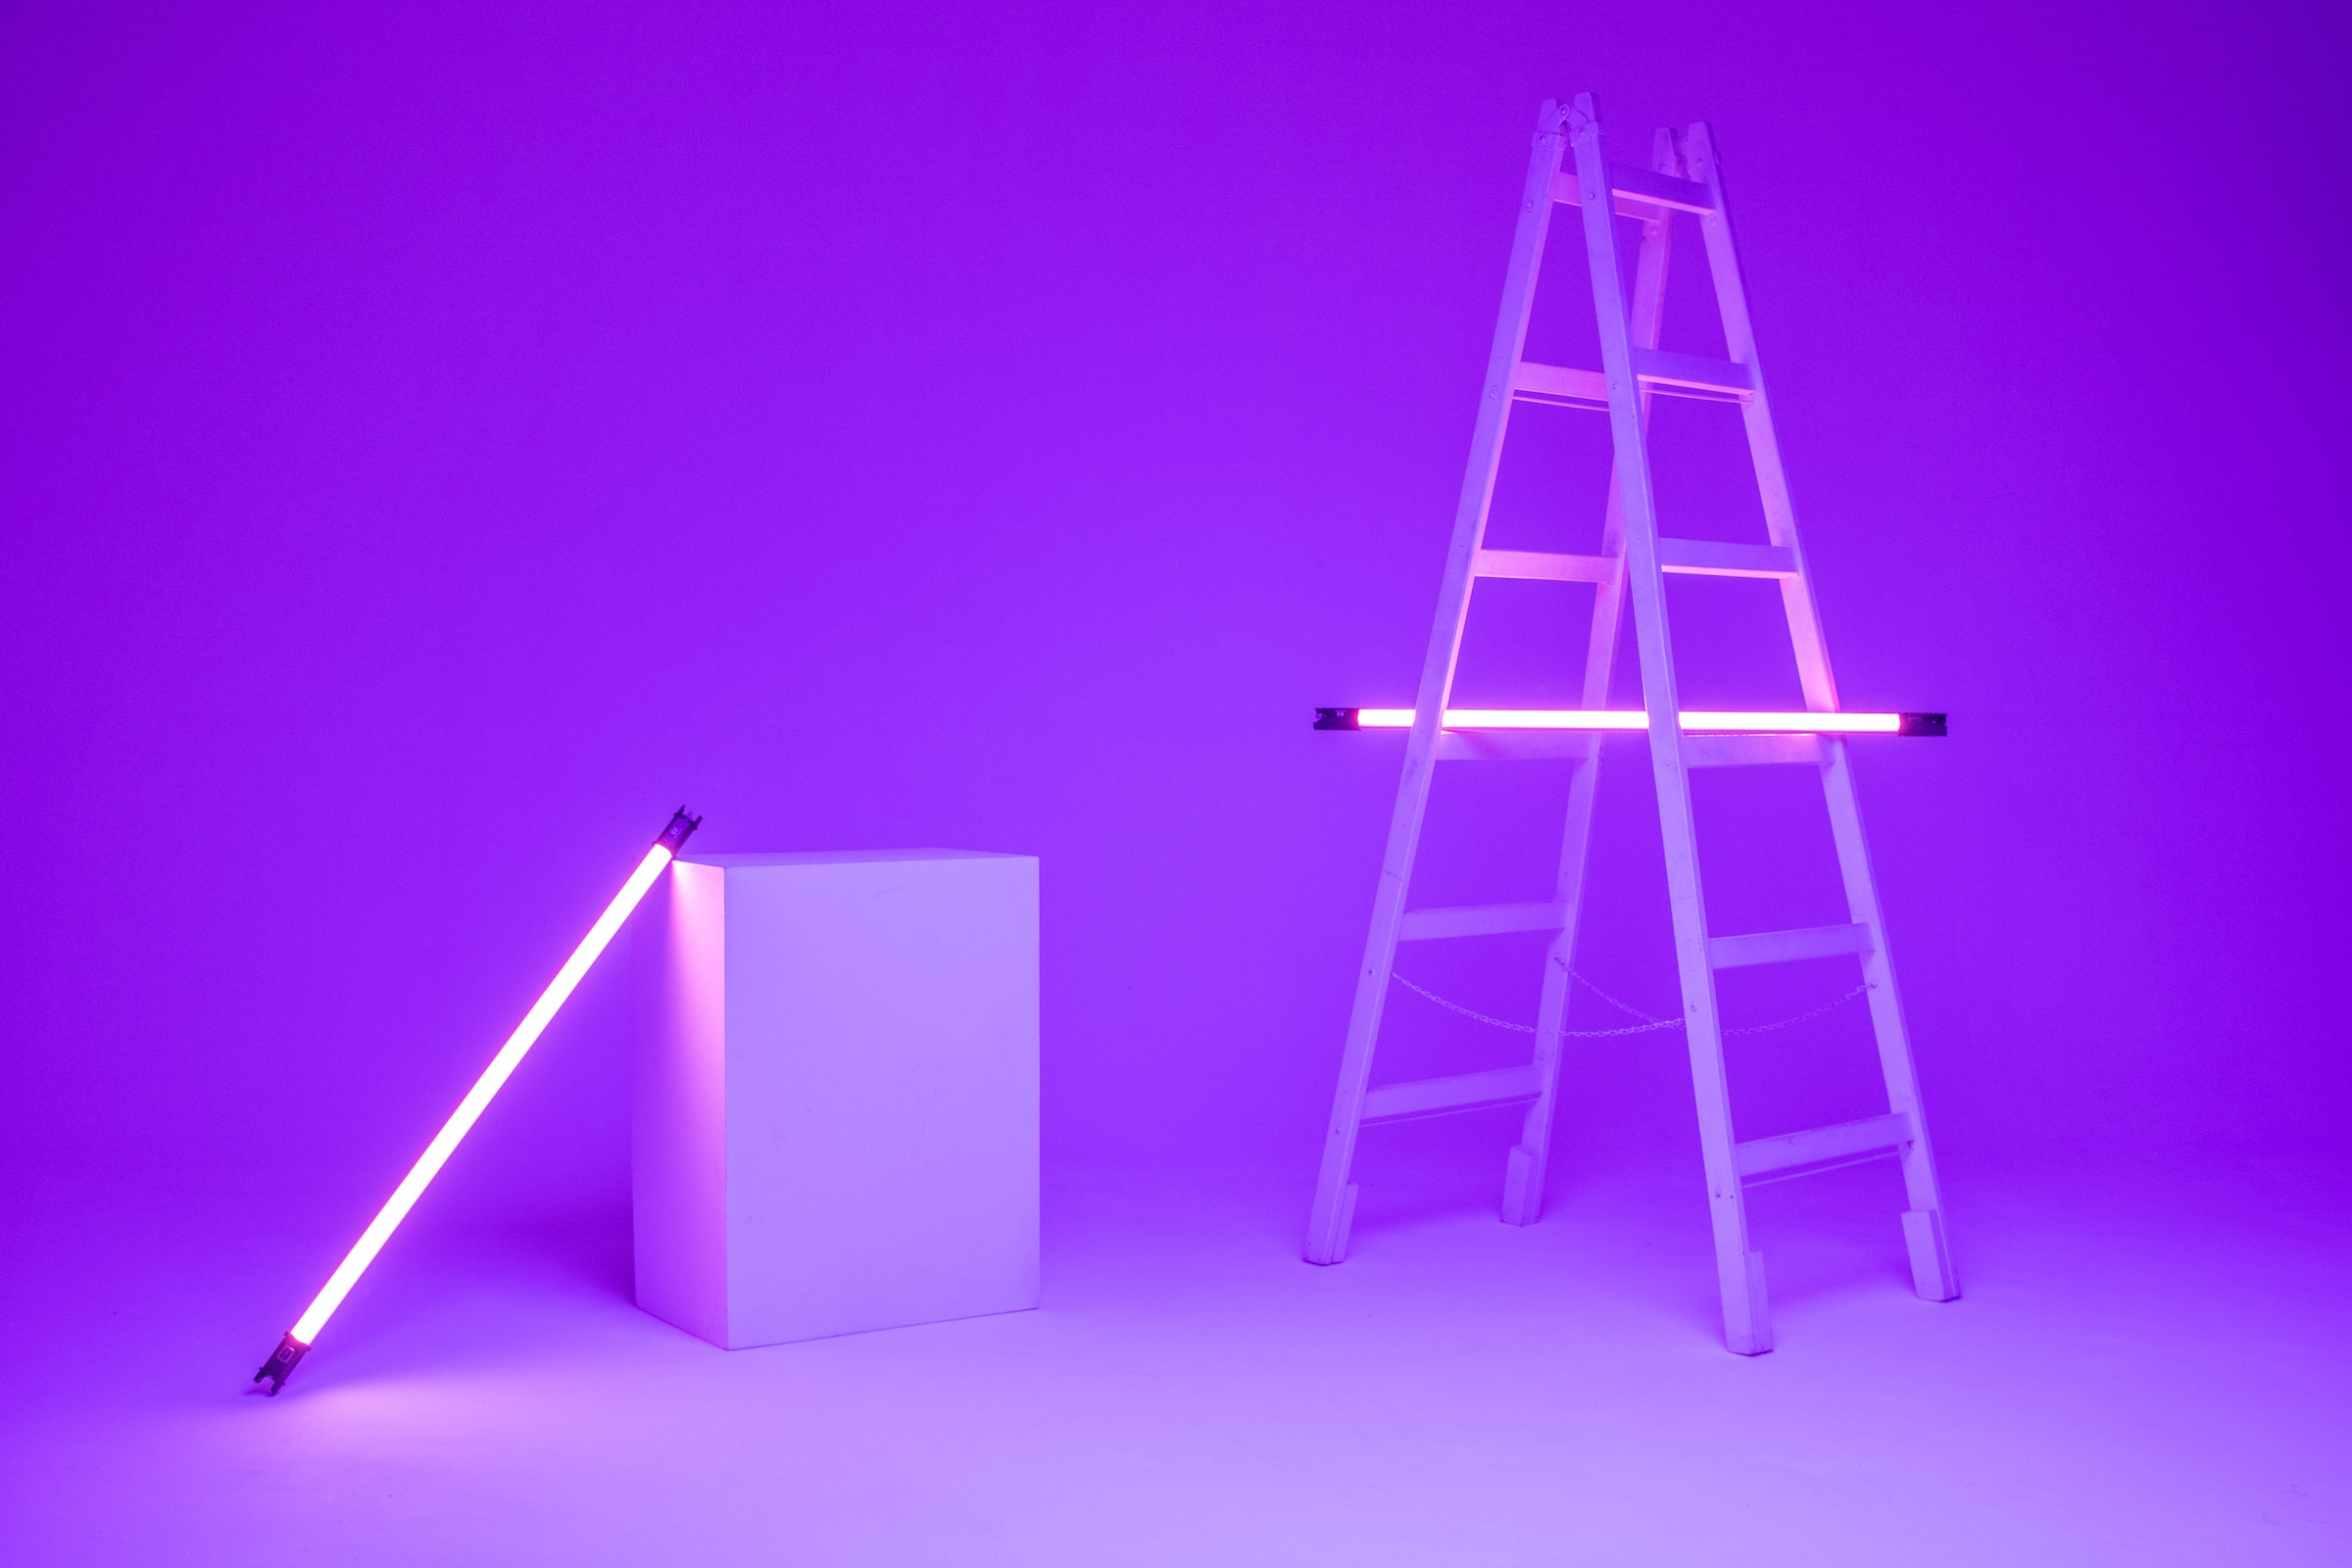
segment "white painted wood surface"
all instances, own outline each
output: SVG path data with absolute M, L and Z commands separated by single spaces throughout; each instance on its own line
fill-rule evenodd
M 1742 399 L 1755 389 L 1751 371 L 1746 366 L 1701 357 L 1629 345 L 1632 375 L 1654 389 L 1667 392 L 1686 391 L 1710 394 L 1726 399 Z
M 1618 564 L 1606 557 L 1487 549 L 1481 549 L 1475 557 L 1474 573 L 1480 577 L 1604 583 L 1613 582 Z
M 1667 173 L 1615 164 L 1608 166 L 1608 177 L 1618 216 L 1650 219 L 1660 207 L 1696 213 L 1711 211 L 1712 194 L 1701 184 Z M 1554 178 L 1553 200 L 1563 205 L 1581 206 L 1580 171 L 1567 168 Z
M 1312 1262 L 1330 1264 L 1345 1258 L 1353 1207 L 1351 1167 L 1413 862 L 1436 763 L 1440 720 L 1450 691 L 1486 524 L 1552 207 L 1552 188 L 1565 145 L 1555 105 L 1545 104 L 1539 122 L 1435 621 L 1425 661 L 1354 1000 L 1310 1215 L 1304 1255 Z
M 1752 1178 L 1848 1158 L 1873 1152 L 1900 1151 L 1913 1142 L 1912 1118 L 1898 1111 L 1878 1116 L 1737 1144 L 1736 1163 L 1741 1178 Z
M 1442 1109 L 1462 1109 L 1530 1100 L 1541 1094 L 1542 1082 L 1538 1067 L 1532 1063 L 1475 1073 L 1412 1081 L 1377 1087 L 1366 1093 L 1364 1119 L 1368 1122 L 1416 1116 Z
M 1808 711 L 1837 712 L 1837 692 L 1797 532 L 1711 135 L 1704 124 L 1658 136 L 1650 172 L 1607 163 L 1591 96 L 1566 109 L 1547 102 L 1541 114 L 1445 582 L 1427 655 L 1310 1218 L 1306 1257 L 1327 1264 L 1346 1256 L 1355 1200 L 1350 1165 L 1362 1123 L 1531 1101 L 1507 1165 L 1501 1218 L 1527 1224 L 1540 1214 L 1600 751 L 1592 733 L 1438 730 L 1478 577 L 1593 584 L 1582 706 L 1606 709 L 1621 615 L 1632 605 L 1684 1006 L 1728 1347 L 1752 1354 L 1773 1347 L 1762 1256 L 1749 1240 L 1743 1183 L 1882 1152 L 1900 1157 L 1908 1200 L 1901 1222 L 1918 1295 L 1939 1300 L 1958 1295 L 1912 1059 L 1841 734 L 1684 734 L 1664 588 L 1668 573 L 1761 578 L 1777 582 Z M 1741 1143 L 1736 1139 L 1714 974 L 1721 968 L 1820 959 L 1859 961 L 1889 1107 L 1884 1116 Z M 1844 925 L 1715 936 L 1708 929 L 1688 772 L 1693 767 L 1812 765 L 1821 776 L 1850 919 Z M 1527 1066 L 1368 1087 L 1396 942 L 1468 937 L 1549 929 L 1534 1058 Z M 1545 903 L 1408 910 L 1404 907 L 1436 760 L 1563 760 L 1574 764 L 1553 900 Z M 1606 411 L 1615 452 L 1599 556 L 1485 549 L 1485 525 L 1513 400 Z M 1664 394 L 1737 403 L 1763 505 L 1765 544 L 1661 537 L 1646 443 L 1650 399 Z M 1520 359 L 1553 205 L 1578 206 L 1603 360 L 1599 372 Z M 1698 222 L 1729 358 L 1718 360 L 1659 348 L 1666 270 L 1675 214 Z M 1639 257 L 1629 288 L 1616 244 L 1615 217 L 1642 221 Z M 1582 204 L 1581 192 L 1605 188 L 1609 203 Z
M 1629 579 L 1654 778 L 1684 1004 L 1682 1018 L 1692 1074 L 1716 1250 L 1727 1345 L 1738 1353 L 1759 1353 L 1772 1348 L 1769 1317 L 1760 1300 L 1759 1266 L 1748 1244 L 1746 1214 L 1732 1154 L 1734 1135 L 1713 969 L 1707 960 L 1705 907 L 1668 624 L 1663 575 L 1657 557 L 1658 527 L 1626 290 L 1621 279 L 1612 217 L 1595 203 L 1580 207 L 1605 376 L 1608 381 L 1616 474 L 1624 499 Z M 1590 94 L 1580 95 L 1569 117 L 1579 177 L 1588 188 L 1598 188 L 1604 168 L 1600 125 Z
M 1819 737 L 1808 734 L 1688 734 L 1684 750 L 1686 765 L 1693 768 L 1755 765 L 1821 765 L 1827 758 Z
M 667 898 L 649 901 L 638 958 L 645 1003 L 634 1115 L 634 1217 L 637 1298 L 648 1311 L 728 1349 L 1034 1307 L 1038 1289 L 1038 991 L 1037 860 L 945 850 L 822 855 L 699 855 L 674 863 Z
M 1786 548 L 1702 540 L 1661 538 L 1657 542 L 1657 558 L 1661 569 L 1669 573 L 1754 577 L 1778 579 L 1796 575 L 1794 554 Z
M 1556 1121 L 1558 1078 L 1571 988 L 1571 975 L 1601 756 L 1597 740 L 1573 774 L 1555 883 L 1555 900 L 1568 914 L 1546 953 L 1538 1006 L 1536 1063 L 1543 1089 L 1524 1119 L 1519 1140 L 1507 1155 L 1501 1218 L 1512 1225 L 1533 1224 L 1541 1217 L 1551 1139 Z M 1581 702 L 1589 710 L 1606 706 L 1613 676 L 1619 626 L 1626 596 L 1626 525 L 1621 466 L 1614 463 L 1604 510 L 1601 559 L 1610 569 L 1597 580 L 1590 623 Z M 1662 330 L 1665 286 L 1672 229 L 1667 215 L 1643 209 L 1629 329 L 1636 347 L 1654 347 Z M 1654 152 L 1662 170 L 1672 165 L 1673 148 L 1661 137 Z M 1641 394 L 1639 416 L 1645 427 L 1649 412 L 1649 391 Z
M 1859 959 L 1889 1112 L 1907 1117 L 1912 1136 L 1903 1151 L 1902 1165 L 1908 1206 L 1903 1221 L 1916 1294 L 1930 1300 L 1948 1300 L 1960 1295 L 1942 1216 L 1939 1189 L 1906 1024 L 1852 779 L 1848 740 L 1835 735 L 1821 737 L 1825 798 L 1850 919 L 1868 932 L 1869 944 Z M 1771 542 L 1791 552 L 1799 569 L 1780 582 L 1784 610 L 1809 710 L 1835 712 L 1838 705 L 1822 623 L 1803 564 L 1793 502 L 1773 425 L 1767 384 L 1758 350 L 1711 128 L 1702 122 L 1690 125 L 1684 141 L 1688 175 L 1707 188 L 1710 200 L 1699 220 L 1728 351 L 1748 369 L 1754 391 L 1740 407 Z
M 1554 730 L 1496 731 L 1449 730 L 1441 732 L 1436 756 L 1442 760 L 1506 761 L 1511 760 L 1551 760 L 1586 761 L 1597 757 L 1596 735 L 1590 731 Z
M 1400 923 L 1399 941 L 1427 940 L 1530 931 L 1554 931 L 1563 929 L 1572 915 L 1570 905 L 1564 902 L 1426 908 L 1407 912 Z
M 1853 923 L 1834 926 L 1713 937 L 1708 940 L 1707 955 L 1713 968 L 1720 969 L 1867 954 L 1874 943 L 1869 926 Z

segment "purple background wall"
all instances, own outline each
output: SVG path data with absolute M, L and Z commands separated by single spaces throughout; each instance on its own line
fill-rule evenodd
M 2343 949 L 2344 202 L 2340 19 L 2328 6 L 1888 9 L 1262 6 L 403 8 L 17 6 L 5 21 L 4 176 L 6 813 L 24 844 L 6 920 L 6 1177 L 36 1208 L 159 1200 L 197 1237 L 275 1214 L 253 1298 L 292 1309 L 674 803 L 707 810 L 711 849 L 956 844 L 1045 857 L 1049 1170 L 1063 1185 L 1223 1163 L 1302 1196 L 1395 776 L 1393 744 L 1306 731 L 1311 704 L 1407 699 L 1432 601 L 1536 102 L 1590 84 L 1636 161 L 1653 124 L 1710 119 L 1727 152 L 1759 316 L 1849 705 L 1950 709 L 1951 742 L 1872 750 L 1862 779 L 1933 1106 L 1953 1163 L 2344 1148 L 2346 1065 L 2332 972 Z M 443 1210 L 619 1202 L 625 1178 L 622 970 L 597 976 L 434 1198 Z M 1669 995 L 1665 930 L 1639 763 L 1614 775 L 1590 971 L 1653 1004 Z M 1567 1120 L 1574 1160 L 1689 1159 L 1684 1069 L 1654 1043 L 1590 1054 Z M 1507 868 L 1541 782 L 1508 782 L 1459 847 L 1489 892 L 1525 897 L 1542 873 Z M 1532 1011 L 1533 974 L 1450 956 L 1425 972 L 1496 1010 Z M 1406 1016 L 1431 1055 L 1497 1049 Z

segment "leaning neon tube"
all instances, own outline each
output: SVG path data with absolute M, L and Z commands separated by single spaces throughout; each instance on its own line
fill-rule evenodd
M 1686 710 L 1677 715 L 1684 731 L 1749 733 L 1876 733 L 1905 735 L 1941 735 L 1946 733 L 1946 714 L 1912 712 L 1794 712 Z M 1449 729 L 1605 731 L 1637 731 L 1648 729 L 1648 715 L 1642 710 L 1446 709 L 1440 727 Z M 1410 728 L 1416 715 L 1413 709 L 1317 709 L 1316 729 L 1350 729 Z
M 255 1384 L 267 1383 L 266 1394 L 274 1395 L 481 1114 L 700 822 L 679 810 L 408 1172 L 302 1315 L 255 1375 Z

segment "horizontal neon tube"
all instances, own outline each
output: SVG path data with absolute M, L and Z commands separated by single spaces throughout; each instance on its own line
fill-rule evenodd
M 1944 715 L 1886 712 L 1795 712 L 1684 710 L 1679 716 L 1682 730 L 1755 733 L 1843 733 L 1942 734 Z M 1648 715 L 1642 710 L 1514 710 L 1449 709 L 1444 712 L 1442 727 L 1448 729 L 1499 729 L 1595 731 L 1641 731 L 1648 729 Z M 1353 724 L 1318 722 L 1318 727 L 1409 728 L 1415 716 L 1412 709 L 1353 709 Z M 1348 714 L 1348 710 L 1324 710 L 1326 713 Z
M 300 1318 L 256 1380 L 271 1379 L 271 1394 L 338 1308 L 438 1173 L 674 856 L 699 820 L 679 812 L 625 882 L 422 1152 Z

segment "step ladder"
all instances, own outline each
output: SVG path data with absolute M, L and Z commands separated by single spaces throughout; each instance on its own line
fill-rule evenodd
M 1594 585 L 1582 705 L 1605 707 L 1623 608 L 1630 594 L 1665 860 L 1728 1348 L 1743 1355 L 1769 1351 L 1773 1342 L 1761 1256 L 1751 1246 L 1743 1191 L 1751 1183 L 1886 1154 L 1899 1159 L 1909 1203 L 1901 1219 L 1917 1294 L 1935 1301 L 1957 1297 L 1926 1126 L 1842 733 L 1686 734 L 1668 630 L 1664 573 L 1768 578 L 1778 583 L 1808 711 L 1836 714 L 1838 702 L 1795 524 L 1709 128 L 1658 132 L 1650 170 L 1607 163 L 1592 96 L 1542 109 L 1444 583 L 1421 679 L 1309 1223 L 1306 1259 L 1328 1265 L 1346 1257 L 1357 1192 L 1349 1174 L 1364 1124 L 1524 1102 L 1525 1125 L 1507 1159 L 1500 1217 L 1523 1226 L 1540 1216 L 1600 753 L 1594 732 L 1443 725 L 1475 581 L 1504 576 Z M 1839 1125 L 1742 1143 L 1734 1136 L 1715 975 L 1724 968 L 1844 956 L 1858 959 L 1886 1094 L 1886 1113 Z M 1720 936 L 1707 929 L 1689 778 L 1692 768 L 1789 764 L 1814 766 L 1822 781 L 1850 920 L 1824 928 Z M 1370 1074 L 1398 942 L 1549 931 L 1532 1059 L 1524 1066 L 1371 1087 Z M 1408 910 L 1406 895 L 1437 763 L 1537 757 L 1574 763 L 1554 895 L 1548 903 Z M 1593 557 L 1485 549 L 1483 541 L 1511 407 L 1518 400 L 1606 412 L 1615 455 L 1599 554 Z M 1769 543 L 1748 546 L 1660 536 L 1646 437 L 1650 400 L 1661 395 L 1736 402 L 1760 491 Z M 1521 357 L 1549 225 L 1559 207 L 1580 209 L 1603 364 L 1599 371 L 1536 364 Z M 1696 219 L 1730 359 L 1716 362 L 1659 348 L 1673 218 Z M 1615 240 L 1615 216 L 1639 220 L 1642 237 L 1629 292 Z

